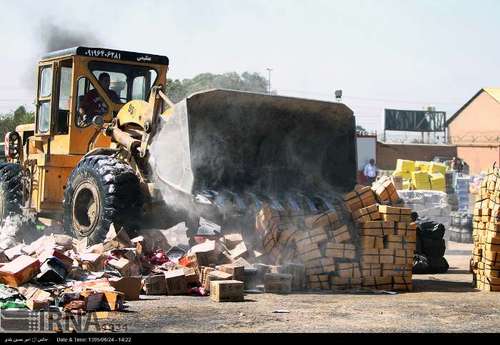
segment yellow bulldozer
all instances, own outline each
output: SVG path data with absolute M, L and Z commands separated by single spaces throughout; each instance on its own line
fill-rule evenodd
M 8 162 L 0 165 L 0 219 L 12 214 L 28 213 L 62 222 L 66 231 L 79 238 L 87 237 L 90 243 L 102 242 L 111 224 L 133 231 L 145 227 L 172 225 L 183 219 L 191 227 L 196 225 L 196 217 L 202 215 L 222 223 L 229 213 L 258 208 L 263 202 L 278 207 L 307 208 L 312 211 L 329 207 L 329 190 L 348 190 L 354 186 L 356 168 L 355 123 L 352 111 L 345 104 L 227 90 L 210 90 L 192 95 L 174 105 L 165 93 L 169 60 L 166 56 L 98 48 L 76 47 L 46 54 L 37 65 L 37 82 L 35 123 L 20 126 L 5 136 L 5 154 Z

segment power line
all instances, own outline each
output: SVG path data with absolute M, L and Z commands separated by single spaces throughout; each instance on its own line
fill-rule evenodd
M 458 100 L 454 101 L 448 100 L 450 101 L 439 101 L 425 100 L 427 101 L 419 100 L 403 100 L 391 99 L 375 98 L 355 96 L 345 96 L 344 94 L 344 98 L 355 99 L 376 102 L 393 102 L 402 103 L 415 104 L 419 103 L 428 104 L 445 104 L 452 105 L 461 104 L 463 101 Z M 288 92 L 292 92 L 306 94 L 312 94 L 325 96 L 332 97 L 332 93 L 326 93 L 314 91 L 297 90 L 285 89 L 280 89 L 280 91 Z

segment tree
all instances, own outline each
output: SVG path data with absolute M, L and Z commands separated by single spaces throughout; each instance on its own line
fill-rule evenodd
M 21 124 L 34 123 L 34 112 L 28 112 L 24 106 L 20 106 L 13 112 L 8 113 L 4 114 L 0 114 L 0 134 L 2 139 L 7 132 L 14 131 L 16 127 Z
M 253 73 L 245 72 L 240 75 L 234 71 L 222 74 L 202 73 L 191 79 L 175 80 L 168 79 L 166 90 L 167 95 L 171 98 L 173 102 L 177 102 L 193 93 L 205 90 L 217 88 L 220 89 L 228 89 L 244 91 L 266 93 L 267 91 L 267 80 L 257 73 Z

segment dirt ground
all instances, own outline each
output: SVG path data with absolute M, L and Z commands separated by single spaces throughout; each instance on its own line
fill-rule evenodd
M 414 292 L 394 295 L 367 293 L 359 294 L 309 293 L 284 295 L 266 294 L 247 294 L 243 303 L 216 303 L 205 297 L 173 296 L 142 296 L 140 301 L 128 302 L 128 312 L 108 314 L 107 322 L 127 327 L 128 332 L 331 332 L 498 332 L 500 328 L 500 294 L 475 290 L 471 286 L 472 277 L 468 270 L 468 266 L 472 245 L 449 242 L 446 257 L 450 265 L 449 273 L 432 275 L 414 275 Z M 275 310 L 285 310 L 287 313 L 276 313 Z

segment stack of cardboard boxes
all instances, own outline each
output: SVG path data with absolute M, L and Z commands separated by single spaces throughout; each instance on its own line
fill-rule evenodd
M 315 215 L 298 215 L 266 206 L 257 215 L 257 230 L 263 239 L 264 252 L 269 264 L 278 265 L 294 262 L 304 265 L 307 288 L 312 289 L 335 290 L 365 287 L 379 289 L 394 289 L 402 291 L 412 291 L 412 274 L 413 256 L 416 245 L 416 225 L 411 220 L 411 208 L 397 207 L 401 202 L 391 178 L 382 178 L 372 186 L 358 186 L 351 192 L 343 196 L 340 208 L 337 203 L 335 208 Z
M 359 239 L 358 246 L 360 253 L 360 262 L 362 286 L 375 289 L 388 289 L 406 291 L 412 291 L 412 275 L 413 255 L 416 248 L 416 224 L 412 223 L 411 216 L 411 209 L 389 205 L 399 204 L 399 198 L 396 190 L 390 179 L 385 178 L 376 182 L 370 190 L 366 189 L 366 193 L 374 193 L 374 198 L 379 203 L 367 207 L 373 209 L 369 218 L 359 216 L 360 210 L 351 209 L 353 219 L 357 225 Z M 346 200 L 351 197 L 348 193 Z
M 488 171 L 486 179 L 482 182 L 479 197 L 475 204 L 473 220 L 473 233 L 474 245 L 473 256 L 471 260 L 471 270 L 473 274 L 473 279 L 475 287 L 487 291 L 500 291 L 500 190 L 500 172 L 498 168 L 493 168 Z

